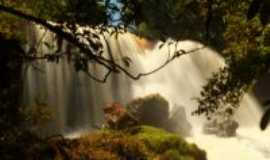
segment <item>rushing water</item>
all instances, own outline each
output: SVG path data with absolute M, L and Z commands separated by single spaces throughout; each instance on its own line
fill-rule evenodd
M 175 60 L 159 71 L 147 77 L 143 77 L 139 80 L 135 81 L 122 74 L 110 76 L 106 83 L 102 84 L 94 81 L 84 74 L 75 72 L 72 65 L 65 58 L 58 63 L 42 62 L 36 62 L 26 70 L 25 79 L 24 101 L 27 105 L 31 105 L 36 101 L 41 101 L 46 102 L 51 109 L 54 116 L 53 121 L 46 126 L 44 130 L 50 128 L 50 132 L 65 133 L 79 133 L 84 130 L 91 130 L 93 126 L 102 124 L 103 120 L 102 111 L 102 107 L 116 101 L 125 104 L 135 98 L 145 96 L 154 93 L 158 93 L 165 97 L 169 102 L 171 111 L 180 106 L 185 108 L 188 120 L 193 125 L 193 136 L 188 138 L 189 141 L 194 142 L 207 151 L 209 160 L 252 160 L 256 159 L 265 160 L 270 159 L 270 143 L 269 139 L 270 135 L 269 130 L 263 133 L 257 128 L 260 115 L 260 106 L 256 103 L 256 98 L 251 95 L 246 95 L 239 110 L 236 115 L 236 119 L 240 124 L 240 128 L 237 132 L 237 136 L 232 138 L 221 138 L 211 135 L 205 135 L 201 133 L 201 127 L 204 121 L 203 117 L 191 116 L 191 112 L 195 109 L 197 104 L 194 98 L 198 97 L 203 85 L 207 82 L 207 78 L 211 76 L 211 73 L 224 66 L 224 61 L 219 55 L 209 48 L 203 48 L 193 53 L 182 56 Z M 135 74 L 149 71 L 159 66 L 170 56 L 172 56 L 174 49 L 182 49 L 187 51 L 203 47 L 199 43 L 188 41 L 179 42 L 177 46 L 174 44 L 165 46 L 160 49 L 159 45 L 153 46 L 136 38 L 130 34 L 124 34 L 117 38 L 107 37 L 106 39 L 109 45 L 105 49 L 105 53 L 111 52 L 114 58 L 119 64 L 124 65 L 122 59 L 124 56 L 132 60 L 128 70 Z M 89 68 L 92 73 L 98 77 L 103 77 L 106 72 L 105 68 L 100 67 L 96 64 L 89 64 Z M 37 33 L 30 36 L 31 44 L 36 44 L 41 36 L 42 38 L 43 31 L 37 29 Z M 42 44 L 38 51 L 46 53 L 52 51 Z M 44 41 L 52 43 L 53 40 L 51 34 L 45 36 Z

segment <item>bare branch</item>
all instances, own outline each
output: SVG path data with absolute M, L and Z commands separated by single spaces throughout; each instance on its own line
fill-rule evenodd
M 70 43 L 71 43 L 80 49 L 80 50 L 88 55 L 90 59 L 95 59 L 96 62 L 104 66 L 109 69 L 112 69 L 112 67 L 106 63 L 107 60 L 100 56 L 93 54 L 93 52 L 82 43 L 77 40 L 73 35 L 67 32 L 63 31 L 63 29 L 61 29 L 61 26 L 56 26 L 49 23 L 45 20 L 26 14 L 20 11 L 14 9 L 10 7 L 5 7 L 7 6 L 0 5 L 0 11 L 2 11 L 19 17 L 35 23 L 40 25 L 46 28 L 52 32 L 63 38 Z
M 89 59 L 89 62 L 93 60 L 94 62 L 99 64 L 103 66 L 108 69 L 108 73 L 105 75 L 104 79 L 99 79 L 87 71 L 85 71 L 88 76 L 98 82 L 104 83 L 107 79 L 111 73 L 123 73 L 133 80 L 137 80 L 144 76 L 146 76 L 154 73 L 162 69 L 163 68 L 175 59 L 183 55 L 184 55 L 195 52 L 203 48 L 205 47 L 203 47 L 199 48 L 188 51 L 181 50 L 175 51 L 174 55 L 170 58 L 170 53 L 167 60 L 162 64 L 158 67 L 148 72 L 136 74 L 130 72 L 124 67 L 119 64 L 116 63 L 112 57 L 109 57 L 112 59 L 107 59 L 101 55 L 99 54 L 94 54 L 94 53 L 91 49 L 91 43 L 92 43 L 91 39 L 87 38 L 89 42 L 89 46 L 83 43 L 76 35 L 77 33 L 68 32 L 64 30 L 62 25 L 55 25 L 51 24 L 45 20 L 40 18 L 35 17 L 24 13 L 21 11 L 16 10 L 10 7 L 7 7 L 0 4 L 0 11 L 2 11 L 8 13 L 35 23 L 40 25 L 59 36 L 66 40 L 68 42 L 79 48 L 82 53 Z M 43 56 L 37 57 L 39 56 L 34 56 L 24 55 L 24 58 L 28 60 L 40 60 L 45 59 L 49 60 L 49 58 L 60 58 L 64 55 L 50 55 L 48 54 Z M 116 33 L 118 32 L 118 28 L 114 28 L 116 29 Z M 101 30 L 103 29 L 102 27 Z M 57 57 L 52 57 L 55 56 Z

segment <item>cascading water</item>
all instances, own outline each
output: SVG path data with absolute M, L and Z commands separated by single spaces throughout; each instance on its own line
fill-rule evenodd
M 207 82 L 207 78 L 220 67 L 224 66 L 224 61 L 219 55 L 209 48 L 204 48 L 195 52 L 176 59 L 158 72 L 135 81 L 122 74 L 116 75 L 114 74 L 109 77 L 106 83 L 102 84 L 96 82 L 83 73 L 77 73 L 67 59 L 60 60 L 60 63 L 41 62 L 37 62 L 27 69 L 25 79 L 24 102 L 29 105 L 33 104 L 37 99 L 46 102 L 51 108 L 54 114 L 54 120 L 47 128 L 54 128 L 51 132 L 56 133 L 79 132 L 82 130 L 90 130 L 93 126 L 103 124 L 102 107 L 113 102 L 118 102 L 125 104 L 135 98 L 145 96 L 154 93 L 159 93 L 169 101 L 171 113 L 179 106 L 184 107 L 187 115 L 188 121 L 192 123 L 194 135 L 187 139 L 196 143 L 207 151 L 209 160 L 239 160 L 270 159 L 270 142 L 265 141 L 270 135 L 269 131 L 262 133 L 257 129 L 260 112 L 260 108 L 255 99 L 252 95 L 246 95 L 239 110 L 236 115 L 236 119 L 240 124 L 240 128 L 236 137 L 230 138 L 221 138 L 211 135 L 205 135 L 201 133 L 200 129 L 204 121 L 202 117 L 191 116 L 191 112 L 195 109 L 197 104 L 194 98 L 199 96 L 202 86 Z M 129 33 L 117 37 L 106 37 L 107 45 L 105 48 L 105 54 L 110 52 L 116 62 L 124 66 L 122 59 L 125 56 L 132 60 L 128 70 L 135 74 L 149 71 L 161 65 L 172 54 L 176 46 L 186 51 L 203 47 L 199 43 L 188 41 L 179 42 L 179 45 L 170 45 L 160 48 L 157 44 L 153 49 L 145 48 L 139 40 Z M 106 72 L 105 68 L 94 64 L 89 64 L 89 68 L 92 73 L 98 77 L 102 78 Z M 37 30 L 37 34 L 33 35 L 30 39 L 34 45 L 42 35 L 44 31 Z M 51 51 L 45 45 L 41 45 L 38 51 L 47 52 Z M 49 36 L 45 36 L 44 41 L 53 43 L 51 33 Z
M 38 61 L 28 66 L 27 67 L 25 79 L 24 101 L 26 105 L 31 106 L 37 101 L 45 102 L 52 110 L 54 119 L 49 128 L 53 128 L 55 129 L 48 132 L 65 133 L 82 129 L 88 130 L 95 126 L 101 125 L 103 122 L 102 108 L 111 103 L 116 101 L 125 104 L 131 100 L 133 96 L 131 81 L 126 76 L 114 74 L 109 77 L 106 83 L 99 83 L 93 80 L 85 74 L 81 72 L 76 72 L 72 63 L 65 58 L 57 63 L 52 62 Z M 131 35 L 129 36 L 119 36 L 117 41 L 112 38 L 106 40 L 109 46 L 105 47 L 105 53 L 114 52 L 113 57 L 116 62 L 122 63 L 122 58 L 124 53 L 134 53 L 127 56 L 132 59 L 137 59 L 138 54 L 134 54 L 135 42 L 130 39 Z M 40 44 L 37 49 L 41 55 L 53 52 L 53 47 L 55 41 L 52 34 L 40 29 L 38 29 L 36 34 L 32 34 L 30 38 L 31 43 L 34 45 Z M 89 64 L 89 68 L 93 75 L 101 79 L 106 75 L 106 68 L 96 64 Z M 136 69 L 135 66 L 139 66 L 135 60 L 128 70 L 136 73 Z M 47 43 L 52 44 L 51 48 L 46 45 Z

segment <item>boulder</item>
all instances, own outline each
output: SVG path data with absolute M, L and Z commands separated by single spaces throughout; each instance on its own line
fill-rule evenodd
M 186 118 L 186 114 L 184 108 L 180 106 L 174 107 L 176 109 L 172 112 L 172 116 L 170 118 L 169 108 L 169 104 L 167 100 L 165 98 L 158 94 L 153 94 L 140 98 L 136 99 L 130 102 L 127 106 L 127 110 L 137 119 L 140 124 L 153 126 L 156 127 L 165 129 L 165 130 L 173 132 L 178 133 L 184 136 L 190 135 L 191 130 L 191 126 L 187 120 Z
M 153 126 L 160 128 L 166 128 L 167 123 L 169 119 L 169 104 L 167 100 L 165 98 L 158 94 L 154 94 L 152 95 L 151 95 L 136 99 L 127 104 L 127 109 L 141 124 Z

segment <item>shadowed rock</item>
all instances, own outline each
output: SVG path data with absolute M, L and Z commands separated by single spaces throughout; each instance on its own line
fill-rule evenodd
M 174 108 L 178 108 L 173 112 L 171 117 L 170 118 L 169 109 L 169 104 L 167 100 L 165 98 L 158 94 L 155 94 L 151 95 L 136 99 L 130 102 L 127 106 L 127 110 L 138 120 L 140 124 L 147 125 L 155 126 L 156 127 L 165 129 L 165 130 L 173 132 L 178 133 L 185 136 L 190 134 L 191 129 L 191 125 L 189 123 L 186 119 L 186 116 L 185 111 L 183 107 L 176 107 Z

